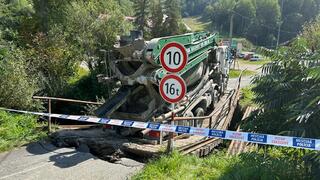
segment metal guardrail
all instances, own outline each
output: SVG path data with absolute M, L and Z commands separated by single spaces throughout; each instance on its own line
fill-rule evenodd
M 240 87 L 242 75 L 245 70 L 242 70 L 239 77 L 237 87 L 235 90 L 234 89 L 223 103 L 223 105 L 212 111 L 209 116 L 193 117 L 174 117 L 173 119 L 174 121 L 193 120 L 199 120 L 206 119 L 210 118 L 209 124 L 209 128 L 213 128 L 212 127 L 213 116 L 215 115 L 227 105 L 230 107 L 232 103 L 232 100 L 238 95 L 240 91 Z M 103 103 L 98 102 L 86 101 L 73 99 L 61 98 L 54 97 L 40 96 L 33 96 L 33 99 L 46 100 L 48 101 L 48 113 L 50 114 L 52 113 L 52 109 L 51 107 L 52 101 L 61 101 L 75 103 L 85 104 L 102 105 Z M 49 115 L 48 124 L 48 133 L 51 133 L 51 118 Z
M 75 103 L 86 104 L 101 105 L 104 103 L 97 102 L 85 101 L 72 99 L 60 98 L 54 97 L 38 96 L 33 96 L 33 99 L 46 100 L 48 101 L 48 113 L 51 114 L 52 112 L 51 103 L 52 105 L 51 101 L 59 101 Z M 49 115 L 48 120 L 48 134 L 52 133 L 51 132 L 51 118 Z
M 68 102 L 76 103 L 89 104 L 97 105 L 101 105 L 104 103 L 97 102 L 85 101 L 73 99 L 59 98 L 53 97 L 37 96 L 33 96 L 33 99 L 49 100 L 61 101 Z

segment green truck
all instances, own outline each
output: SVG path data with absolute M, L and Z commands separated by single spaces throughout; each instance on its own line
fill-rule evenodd
M 120 87 L 115 95 L 99 108 L 95 111 L 98 116 L 103 117 L 141 121 L 166 122 L 170 117 L 172 109 L 178 116 L 184 116 L 191 117 L 205 115 L 207 110 L 212 109 L 219 98 L 223 93 L 227 85 L 229 69 L 228 50 L 228 46 L 219 46 L 217 43 L 217 35 L 205 32 L 198 32 L 166 37 L 155 38 L 146 42 L 138 31 L 132 31 L 130 36 L 121 37 L 111 54 L 108 63 L 111 73 L 100 77 L 100 80 L 106 82 L 117 81 Z M 185 81 L 187 85 L 187 91 L 185 99 L 176 105 L 174 109 L 162 99 L 159 93 L 159 82 L 167 73 L 161 66 L 159 58 L 160 52 L 165 45 L 171 42 L 176 42 L 182 45 L 186 48 L 188 55 L 187 65 L 179 74 Z M 183 125 L 194 126 L 199 127 L 203 125 L 201 120 L 194 121 L 178 122 Z

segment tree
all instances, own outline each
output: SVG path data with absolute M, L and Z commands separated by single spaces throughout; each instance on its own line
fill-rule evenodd
M 117 0 L 117 1 L 122 13 L 127 16 L 134 16 L 135 13 L 133 7 L 132 9 L 133 5 L 133 2 L 130 0 Z
M 243 36 L 247 35 L 248 31 L 249 28 L 252 22 L 256 17 L 256 9 L 254 4 L 252 0 L 239 0 L 234 10 L 234 15 L 235 13 L 234 22 L 234 33 L 238 35 Z
M 78 52 L 83 55 L 83 59 L 88 63 L 90 69 L 94 71 L 94 67 L 98 68 L 101 67 L 98 57 L 99 51 L 101 49 L 108 49 L 112 48 L 116 41 L 118 35 L 123 34 L 129 30 L 129 25 L 126 23 L 120 7 L 113 0 L 101 1 L 96 1 L 92 0 L 87 2 L 74 2 L 70 4 L 67 8 L 67 14 L 69 14 L 66 18 L 65 24 L 63 28 L 65 28 L 66 40 L 73 45 L 78 47 Z
M 260 105 L 263 110 L 259 110 L 245 121 L 243 127 L 245 131 L 249 131 L 274 134 L 282 134 L 292 136 L 296 136 L 312 138 L 320 138 L 320 120 L 320 110 L 319 106 L 320 102 L 320 65 L 319 61 L 320 55 L 320 21 L 318 18 L 315 22 L 307 24 L 303 29 L 302 35 L 300 36 L 287 47 L 282 47 L 276 52 L 265 52 L 273 61 L 263 67 L 261 75 L 255 77 L 254 81 L 255 85 L 253 89 L 256 95 L 255 102 Z M 320 153 L 315 151 L 306 153 L 304 158 L 306 165 L 310 166 L 307 169 L 311 177 L 318 179 L 320 176 L 319 171 L 320 163 Z
M 69 14 L 66 12 L 67 8 L 70 3 L 74 2 L 74 0 L 64 1 L 66 0 L 33 0 L 34 7 L 35 13 L 33 14 L 34 24 L 36 26 L 36 30 L 39 32 L 45 33 L 45 34 L 51 30 L 51 28 L 58 24 L 63 24 Z
M 235 1 L 233 0 L 220 0 L 215 3 L 214 2 L 213 10 L 212 21 L 214 25 L 215 25 L 219 32 L 223 33 L 224 32 L 229 32 L 230 23 L 231 15 L 235 6 Z
M 140 31 L 141 31 L 145 34 L 147 31 L 148 25 L 149 7 L 149 1 L 147 0 L 134 0 L 135 17 L 136 17 L 135 23 Z
M 163 34 L 163 16 L 164 18 L 162 7 L 161 0 L 155 0 L 152 2 L 151 9 L 151 18 L 150 18 L 152 23 L 151 32 L 152 37 L 161 37 Z
M 182 13 L 183 17 L 188 16 L 194 16 L 201 15 L 205 9 L 213 0 L 182 0 Z
M 181 21 L 181 7 L 179 3 L 179 0 L 166 0 L 165 3 L 165 13 L 167 16 L 167 17 L 164 24 L 165 34 L 166 35 L 174 35 L 181 34 L 183 31 L 183 27 L 181 26 L 184 26 Z
M 315 0 L 283 0 L 282 22 L 281 27 L 282 30 L 280 36 L 281 37 L 280 41 L 286 41 L 295 37 L 302 29 L 304 23 L 309 21 L 316 17 L 319 12 L 319 9 Z
M 33 11 L 32 4 L 28 0 L 12 1 L 0 0 L 0 31 L 2 32 L 2 36 L 4 40 L 17 42 L 20 41 L 19 36 L 21 36 L 25 30 L 23 25 L 24 25 L 27 20 L 32 16 Z
M 253 22 L 249 28 L 249 31 L 247 35 L 249 39 L 253 42 L 258 45 L 270 47 L 273 47 L 276 43 L 277 28 L 279 24 L 281 13 L 280 11 L 280 7 L 278 3 L 278 0 L 258 0 L 260 1 L 256 1 L 256 19 L 253 20 Z
M 41 88 L 39 94 L 51 96 L 63 96 L 66 91 L 68 87 L 68 81 L 74 74 L 77 63 L 78 57 L 75 49 L 72 49 L 73 46 L 69 46 L 63 34 L 56 34 L 48 36 L 42 33 L 38 33 L 33 40 L 32 48 L 26 49 L 26 58 L 29 67 L 28 70 L 30 77 L 37 79 L 38 86 Z
M 268 131 L 274 133 L 285 133 L 291 135 L 316 138 L 320 138 L 320 132 L 318 131 L 320 124 L 318 120 L 320 116 L 319 101 L 320 103 L 320 65 L 318 60 L 320 56 L 319 52 L 320 34 L 320 20 L 305 26 L 302 35 L 297 38 L 289 47 L 283 47 L 279 49 L 277 53 L 268 52 L 268 54 L 273 60 L 273 62 L 264 66 L 262 75 L 256 77 L 254 81 L 255 85 L 253 89 L 257 96 L 255 100 L 265 110 L 253 118 L 254 122 L 253 124 L 255 131 L 263 132 Z M 255 126 L 256 122 L 268 122 L 270 126 Z

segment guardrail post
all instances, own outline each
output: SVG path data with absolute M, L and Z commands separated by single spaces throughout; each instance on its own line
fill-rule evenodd
M 51 132 L 51 99 L 48 99 L 48 110 L 49 114 L 48 121 L 48 134 L 52 133 Z
M 167 153 L 171 153 L 173 150 L 174 143 L 173 141 L 173 137 L 174 133 L 172 132 L 170 132 L 169 135 L 167 147 Z M 170 124 L 173 125 L 174 125 L 174 115 L 175 117 L 174 110 L 174 102 L 172 105 L 172 114 Z

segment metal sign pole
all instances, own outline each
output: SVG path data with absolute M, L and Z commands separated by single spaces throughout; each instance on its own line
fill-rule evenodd
M 173 138 L 174 133 L 172 132 L 170 132 L 169 135 L 168 143 L 167 148 L 167 153 L 169 153 L 173 152 L 174 143 Z M 176 104 L 172 103 L 172 114 L 170 124 L 173 125 L 174 125 L 174 119 L 175 115 L 174 111 L 175 105 Z

